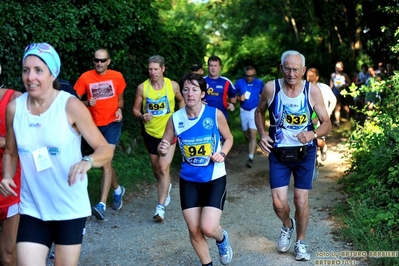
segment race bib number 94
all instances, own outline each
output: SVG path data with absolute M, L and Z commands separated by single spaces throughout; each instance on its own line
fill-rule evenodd
M 185 161 L 194 166 L 206 166 L 210 163 L 210 158 L 214 150 L 214 138 L 210 136 L 201 137 L 190 139 L 179 139 L 180 148 Z
M 184 153 L 186 157 L 187 158 L 199 156 L 210 156 L 211 154 L 211 146 L 209 143 L 193 146 L 184 146 Z

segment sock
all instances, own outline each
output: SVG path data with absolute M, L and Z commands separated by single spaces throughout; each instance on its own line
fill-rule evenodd
M 99 204 L 101 204 L 104 208 L 105 211 L 106 209 L 106 204 L 102 202 L 99 202 Z
M 161 206 L 164 210 L 165 209 L 165 205 L 158 203 L 157 206 Z
M 225 235 L 223 235 L 223 239 L 220 241 L 216 241 L 217 244 L 222 244 L 225 240 Z
M 120 186 L 118 184 L 118 188 L 114 190 L 114 194 L 120 195 L 122 192 L 122 190 Z
M 213 266 L 212 260 L 211 262 L 206 264 L 202 264 L 202 266 Z
M 249 159 L 253 159 L 254 157 L 254 155 L 253 154 L 249 154 Z

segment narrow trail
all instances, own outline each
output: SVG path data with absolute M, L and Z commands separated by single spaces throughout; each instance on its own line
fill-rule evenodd
M 351 251 L 351 247 L 334 236 L 334 220 L 331 213 L 334 205 L 343 199 L 344 195 L 336 181 L 348 167 L 342 156 L 346 148 L 337 141 L 333 143 L 331 139 L 327 159 L 319 169 L 320 173 L 309 195 L 310 217 L 306 240 L 311 252 L 311 260 L 307 262 L 296 262 L 293 253 L 293 246 L 286 254 L 279 254 L 276 249 L 276 244 L 282 225 L 273 210 L 268 179 L 268 157 L 258 151 L 251 169 L 245 167 L 247 153 L 244 145 L 236 145 L 228 156 L 226 161 L 228 194 L 221 222 L 223 228 L 229 232 L 234 255 L 231 265 L 318 265 L 316 260 L 340 260 L 348 265 L 367 265 L 364 261 L 346 257 L 331 258 L 332 252 L 340 254 L 341 251 Z M 91 216 L 87 222 L 87 234 L 84 239 L 79 265 L 90 266 L 108 265 L 112 266 L 123 265 L 147 266 L 152 265 L 179 265 L 184 266 L 201 265 L 189 241 L 187 229 L 180 209 L 178 185 L 178 177 L 176 173 L 172 178 L 171 204 L 167 207 L 165 221 L 161 223 L 155 223 L 152 218 L 156 202 L 157 191 L 154 185 L 143 187 L 139 193 L 129 193 L 125 196 L 123 208 L 119 211 L 107 208 L 107 220 L 98 222 Z M 208 240 L 214 265 L 221 265 L 217 258 L 217 249 L 213 240 Z M 289 191 L 291 214 L 294 215 L 294 208 L 292 203 L 293 189 L 291 183 Z M 48 265 L 52 265 L 52 261 L 48 260 Z

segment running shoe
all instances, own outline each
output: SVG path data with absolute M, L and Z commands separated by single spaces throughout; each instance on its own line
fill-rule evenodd
M 286 252 L 290 249 L 292 242 L 292 238 L 291 240 L 292 235 L 294 232 L 296 227 L 294 219 L 290 218 L 292 223 L 292 228 L 287 228 L 283 226 L 281 229 L 281 233 L 279 238 L 278 241 L 277 250 L 281 252 Z
M 168 194 L 165 201 L 165 206 L 168 206 L 170 202 L 171 198 L 170 197 L 170 192 L 172 187 L 172 183 L 170 183 L 169 190 L 168 189 Z
M 92 208 L 92 215 L 96 217 L 97 220 L 104 220 L 105 218 L 105 210 L 104 206 L 100 203 L 97 204 L 97 205 Z
M 246 161 L 246 166 L 247 168 L 251 168 L 253 163 L 253 159 L 248 158 L 247 163 Z
M 223 242 L 219 244 L 219 243 L 216 242 L 219 252 L 219 259 L 220 263 L 224 265 L 228 265 L 232 260 L 233 256 L 233 251 L 229 243 L 229 236 L 227 232 L 228 231 L 223 230 L 224 240 Z
M 321 160 L 324 161 L 326 160 L 327 156 L 327 151 L 328 147 L 327 144 L 325 144 L 321 151 Z
M 156 207 L 155 213 L 153 217 L 154 221 L 158 222 L 162 222 L 164 219 L 165 214 L 165 210 L 164 206 L 163 206 L 159 204 Z
M 299 261 L 309 261 L 310 259 L 310 254 L 307 249 L 308 247 L 305 242 L 301 241 L 303 240 L 298 240 L 294 245 L 294 255 L 296 260 Z
M 112 207 L 115 210 L 119 210 L 121 209 L 123 204 L 123 200 L 122 200 L 125 193 L 125 188 L 124 186 L 120 186 L 121 188 L 121 194 L 115 194 L 114 192 L 114 201 Z

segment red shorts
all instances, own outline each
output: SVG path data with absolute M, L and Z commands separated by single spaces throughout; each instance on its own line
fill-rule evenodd
M 0 208 L 0 220 L 4 220 L 13 216 L 19 213 L 20 211 L 20 204 L 18 203 L 15 204 L 8 207 Z

